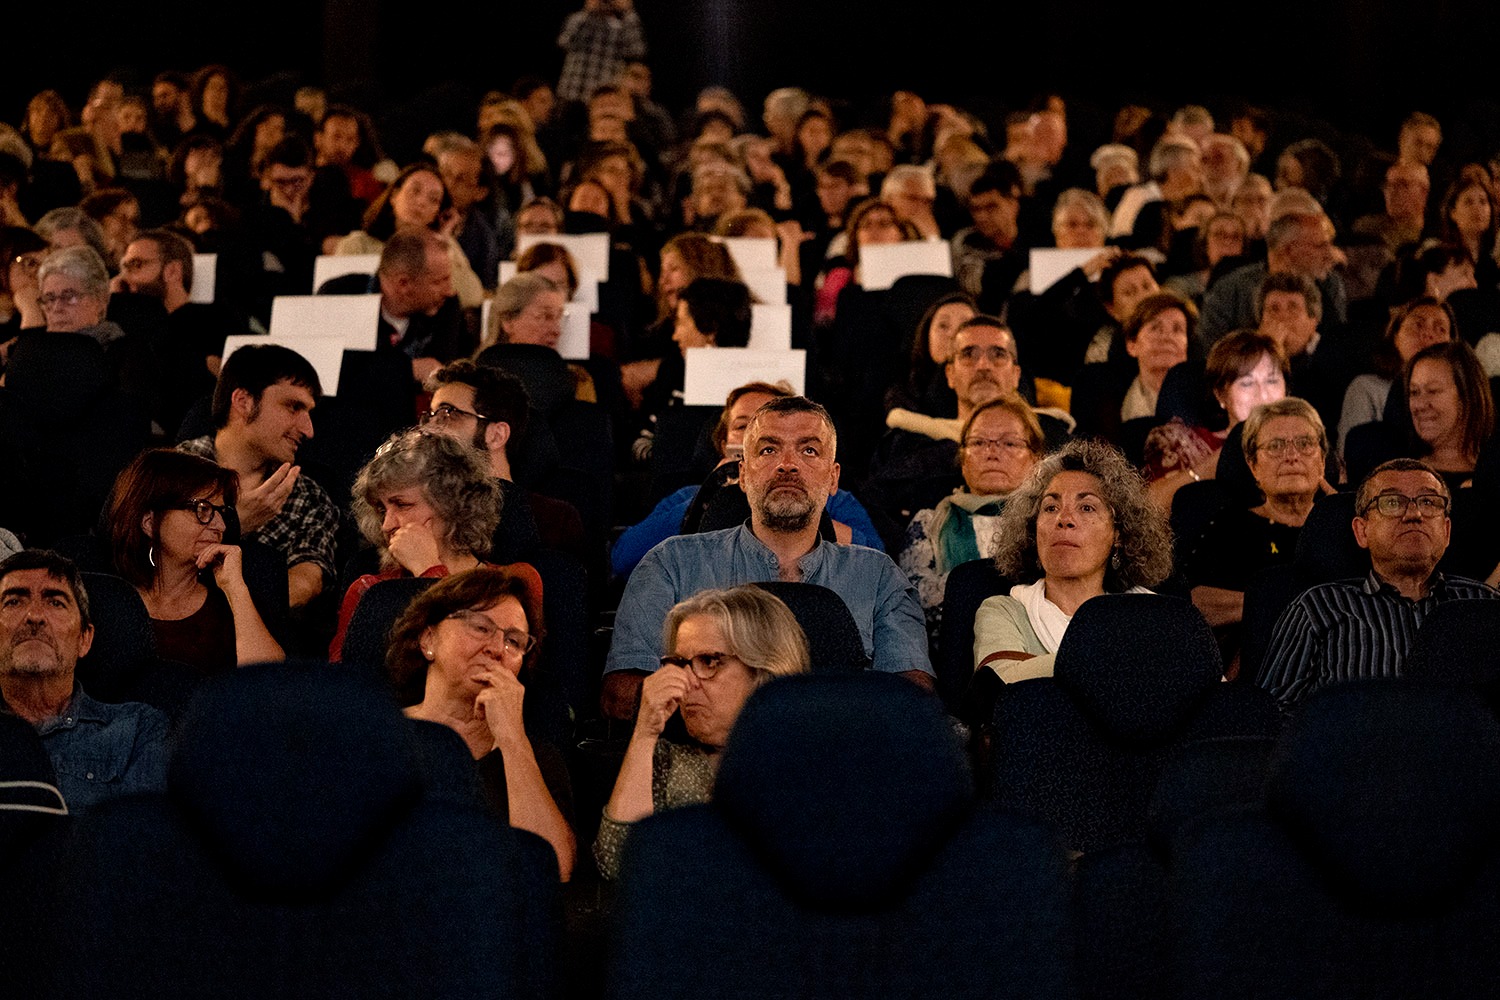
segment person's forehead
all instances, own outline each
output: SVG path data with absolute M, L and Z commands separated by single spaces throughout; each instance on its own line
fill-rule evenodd
M 766 393 L 753 392 L 740 396 L 731 407 L 730 414 L 732 419 L 741 419 L 751 416 L 762 406 L 774 397 Z
M 473 386 L 460 382 L 447 382 L 440 385 L 433 394 L 432 399 L 433 406 L 444 403 L 466 409 L 472 409 L 475 396 L 475 390 Z
M 1282 415 L 1269 418 L 1261 427 L 1261 436 L 1268 439 L 1278 436 L 1295 436 L 1314 433 L 1314 427 L 1303 417 L 1292 415 Z
M 1155 279 L 1150 269 L 1145 265 L 1135 265 L 1120 272 L 1114 277 L 1113 288 L 1126 287 L 1137 287 L 1148 284 L 1155 286 Z
M 1442 484 L 1435 475 L 1421 470 L 1394 470 L 1376 474 L 1370 481 L 1369 492 L 1375 495 L 1398 492 L 1407 495 L 1417 495 L 1421 493 L 1442 493 Z
M 1305 311 L 1307 303 L 1301 292 L 1281 290 L 1273 290 L 1266 293 L 1264 303 L 1267 308 L 1299 306 Z
M 267 387 L 263 395 L 263 402 L 276 402 L 288 400 L 298 400 L 310 409 L 317 404 L 312 392 L 306 387 L 295 383 L 288 379 L 281 379 Z
M 954 339 L 955 351 L 965 346 L 1000 346 L 1009 349 L 1013 347 L 1013 339 L 1009 331 L 999 327 L 983 325 L 965 327 L 957 332 Z
M 1023 433 L 1025 429 L 1022 421 L 1014 412 L 1001 407 L 994 407 L 983 411 L 974 419 L 970 426 L 970 434 L 999 433 L 1012 432 Z
M 68 582 L 64 579 L 54 576 L 48 569 L 13 570 L 0 579 L 0 594 L 10 593 L 19 591 L 34 595 L 58 595 L 64 597 L 70 605 L 75 603 L 73 592 Z
M 53 271 L 43 279 L 42 284 L 43 288 L 62 289 L 76 289 L 81 287 L 81 283 L 71 275 L 61 271 Z
M 771 412 L 759 414 L 750 427 L 756 438 L 770 437 L 784 440 L 825 439 L 827 432 L 825 422 L 819 414 L 810 412 Z

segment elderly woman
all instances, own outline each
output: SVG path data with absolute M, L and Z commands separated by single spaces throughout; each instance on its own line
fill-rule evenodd
M 231 670 L 237 665 L 284 659 L 283 651 L 264 624 L 243 578 L 240 547 L 224 544 L 225 516 L 237 501 L 238 474 L 202 458 L 172 450 L 148 450 L 137 457 L 117 478 L 109 506 L 110 544 L 115 572 L 134 586 L 146 606 L 158 656 L 189 665 L 207 674 Z
M 125 336 L 125 332 L 116 324 L 105 319 L 110 296 L 109 274 L 103 260 L 91 247 L 71 246 L 53 252 L 41 264 L 37 272 L 39 293 L 38 298 L 49 333 L 85 333 L 105 347 Z
M 1166 579 L 1172 571 L 1171 537 L 1165 518 L 1147 499 L 1141 477 L 1117 450 L 1096 440 L 1075 440 L 1037 465 L 1022 486 L 1009 497 L 997 528 L 1000 540 L 994 563 L 1003 577 L 1030 581 L 984 601 L 975 618 L 974 657 L 976 671 L 988 667 L 1007 683 L 1052 674 L 1055 655 L 1071 618 L 1086 600 L 1106 593 L 1142 592 Z
M 540 579 L 531 567 L 521 564 L 510 568 L 482 567 L 446 578 L 417 597 L 394 626 L 387 656 L 387 672 L 399 692 L 421 681 L 421 702 L 404 709 L 409 717 L 446 726 L 461 736 L 475 761 L 488 799 L 513 827 L 539 834 L 555 849 L 562 881 L 570 880 L 576 853 L 575 833 L 558 802 L 571 803 L 570 788 L 562 753 L 529 733 L 522 711 L 529 678 L 534 674 L 542 629 Z
M 501 344 L 530 344 L 555 353 L 563 331 L 563 320 L 567 292 L 537 270 L 517 274 L 497 289 L 491 311 L 488 330 L 475 360 L 482 364 L 504 367 L 503 351 L 494 348 Z M 584 402 L 597 402 L 597 390 L 588 370 L 579 364 L 568 363 L 567 367 L 572 380 L 572 398 Z M 527 387 L 534 400 L 551 400 L 555 394 L 534 384 Z
M 617 780 L 604 810 L 593 853 L 603 876 L 616 878 L 630 825 L 661 810 L 708 801 L 719 756 L 745 703 L 755 689 L 772 678 L 808 672 L 809 656 L 806 639 L 796 619 L 781 601 L 755 585 L 746 585 L 730 589 L 704 591 L 672 607 L 664 625 L 665 647 L 671 651 L 642 685 L 640 710 Z M 694 745 L 682 745 L 661 738 L 669 719 L 678 712 Z
M 1306 400 L 1290 397 L 1258 406 L 1245 421 L 1242 436 L 1245 458 L 1263 500 L 1252 507 L 1230 504 L 1213 517 L 1197 539 L 1184 539 L 1182 571 L 1192 588 L 1192 599 L 1212 626 L 1238 623 L 1243 617 L 1244 592 L 1251 578 L 1261 569 L 1290 562 L 1296 549 L 1297 539 L 1317 497 L 1333 489 L 1323 478 L 1329 438 L 1317 411 Z
M 996 528 L 1007 497 L 1023 483 L 1044 452 L 1044 434 L 1028 403 L 1013 393 L 977 407 L 962 428 L 957 458 L 965 485 L 934 508 L 919 511 L 912 517 L 899 563 L 916 588 L 927 618 L 929 633 L 934 634 L 940 621 L 947 576 L 956 565 L 979 558 L 993 558 L 1000 543 Z
M 450 230 L 460 220 L 451 213 L 451 202 L 438 168 L 429 163 L 417 163 L 404 168 L 389 187 L 371 203 L 364 216 L 362 229 L 351 233 L 336 244 L 334 253 L 342 255 L 379 254 L 397 226 L 411 226 L 430 229 L 441 234 L 447 246 L 454 292 L 464 308 L 478 308 L 484 299 L 484 288 Z
M 409 431 L 393 436 L 360 471 L 353 486 L 353 509 L 363 536 L 380 551 L 382 570 L 358 577 L 350 587 L 340 607 L 336 632 L 330 648 L 330 659 L 339 660 L 345 634 L 361 597 L 377 582 L 404 576 L 441 577 L 476 568 L 489 553 L 500 515 L 501 490 L 476 450 L 450 437 Z
M 1386 408 L 1395 379 L 1400 376 L 1417 352 L 1432 345 L 1458 340 L 1458 326 L 1451 306 L 1435 298 L 1424 295 L 1394 310 L 1381 343 L 1374 356 L 1376 372 L 1355 376 L 1345 393 L 1338 429 L 1340 453 L 1350 430 L 1367 423 L 1384 419 Z

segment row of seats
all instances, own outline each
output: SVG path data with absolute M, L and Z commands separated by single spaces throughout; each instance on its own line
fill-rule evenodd
M 819 674 L 773 682 L 751 698 L 723 755 L 713 802 L 643 820 L 629 843 L 609 948 L 606 990 L 613 997 L 1486 996 L 1500 980 L 1500 785 L 1500 727 L 1492 700 L 1464 685 L 1413 680 L 1354 683 L 1314 695 L 1280 736 L 1184 734 L 1177 746 L 1160 699 L 1131 694 L 1161 682 L 1126 665 L 1117 685 L 1124 731 L 1098 741 L 1086 768 L 1110 755 L 1161 764 L 1138 826 L 1117 842 L 1069 853 L 1058 827 L 1010 801 L 985 802 L 952 726 L 936 701 L 897 677 Z M 179 723 L 165 797 L 110 802 L 76 825 L 44 809 L 14 809 L 50 780 L 46 759 L 25 724 L 0 725 L 7 782 L 31 779 L 37 786 L 7 791 L 0 815 L 0 959 L 18 996 L 554 996 L 569 955 L 559 921 L 555 860 L 539 838 L 501 827 L 482 811 L 473 768 L 460 741 L 445 728 L 403 721 L 386 693 L 361 672 L 294 664 L 247 668 L 204 684 Z M 1057 682 L 1025 681 L 1013 693 L 1048 712 L 1090 712 L 1087 667 L 1059 654 Z M 1085 637 L 1162 612 L 1171 598 L 1118 598 L 1076 621 Z M 1176 695 L 1222 715 L 1216 698 L 1177 681 Z M 1033 717 L 1041 743 L 1065 741 L 1048 720 Z M 1069 780 L 1062 767 L 1030 791 Z

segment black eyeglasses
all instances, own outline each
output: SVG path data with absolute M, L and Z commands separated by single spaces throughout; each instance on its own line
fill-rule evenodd
M 738 659 L 731 654 L 714 652 L 699 654 L 692 657 L 664 656 L 659 659 L 662 666 L 673 666 L 690 670 L 699 680 L 711 680 L 717 673 L 726 661 Z
M 1395 492 L 1377 496 L 1367 504 L 1364 510 L 1366 514 L 1372 509 L 1377 510 L 1384 516 L 1392 518 L 1404 518 L 1411 506 L 1415 505 L 1420 517 L 1424 519 L 1441 516 L 1446 513 L 1450 505 L 1449 498 L 1436 494 L 1422 494 L 1415 497 L 1409 497 Z
M 420 424 L 424 426 L 430 423 L 440 426 L 445 425 L 460 416 L 472 417 L 481 422 L 487 422 L 492 419 L 477 412 L 463 409 L 444 403 L 420 413 Z
M 227 521 L 227 513 L 230 508 L 226 505 L 216 504 L 206 499 L 194 499 L 173 509 L 182 510 L 192 512 L 199 523 L 205 525 L 210 524 L 216 514 Z

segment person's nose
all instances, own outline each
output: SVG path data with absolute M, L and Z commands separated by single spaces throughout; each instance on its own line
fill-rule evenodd
M 400 520 L 395 510 L 391 508 L 387 508 L 383 519 L 382 526 L 383 531 L 388 534 L 400 527 Z
M 314 435 L 314 426 L 310 413 L 304 413 L 299 416 L 298 429 L 302 434 L 304 439 L 311 439 Z

